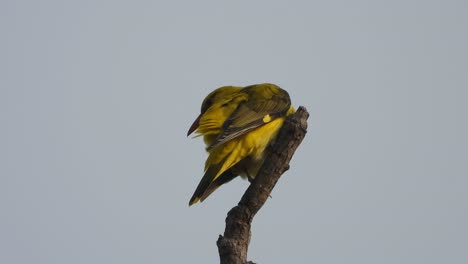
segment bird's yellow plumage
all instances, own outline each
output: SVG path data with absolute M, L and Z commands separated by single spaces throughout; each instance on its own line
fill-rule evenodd
M 205 164 L 205 173 L 190 201 L 189 205 L 202 201 L 221 185 L 231 180 L 239 175 L 251 179 L 255 177 L 264 161 L 266 150 L 276 136 L 284 121 L 286 116 L 294 112 L 288 93 L 276 85 L 265 83 L 245 87 L 227 86 L 219 88 L 209 94 L 203 101 L 200 114 L 188 131 L 188 135 L 195 131 L 199 136 L 203 136 L 209 155 Z

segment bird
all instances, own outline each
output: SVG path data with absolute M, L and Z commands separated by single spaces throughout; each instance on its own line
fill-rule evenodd
M 187 137 L 195 132 L 195 137 L 202 136 L 208 153 L 208 157 L 205 163 L 204 174 L 189 202 L 189 206 L 203 201 L 220 186 L 239 176 L 252 181 L 258 173 L 265 159 L 267 149 L 274 141 L 287 116 L 293 114 L 295 110 L 291 103 L 289 93 L 273 83 L 262 83 L 244 87 L 238 86 L 224 86 L 216 89 L 207 95 L 202 103 L 200 113 L 188 130 Z

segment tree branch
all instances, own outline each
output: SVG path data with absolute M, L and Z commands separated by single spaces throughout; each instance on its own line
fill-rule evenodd
M 276 141 L 272 146 L 259 173 L 250 185 L 237 205 L 229 211 L 226 220 L 226 226 L 224 236 L 220 235 L 217 242 L 220 259 L 221 264 L 245 264 L 254 262 L 247 262 L 247 253 L 251 235 L 251 223 L 255 215 L 261 208 L 268 198 L 276 183 L 282 174 L 289 169 L 289 162 L 305 136 L 307 129 L 307 120 L 309 115 L 306 109 L 301 106 L 294 114 L 287 118 L 277 137 Z

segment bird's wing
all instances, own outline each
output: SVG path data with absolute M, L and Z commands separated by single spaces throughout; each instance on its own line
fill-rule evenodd
M 286 92 L 281 91 L 281 93 L 272 95 L 270 98 L 253 98 L 240 104 L 236 110 L 232 113 L 223 125 L 223 130 L 214 142 L 214 143 L 206 149 L 209 150 L 223 144 L 228 141 L 245 134 L 265 124 L 270 122 L 280 116 L 284 116 L 290 107 L 291 104 L 289 96 Z

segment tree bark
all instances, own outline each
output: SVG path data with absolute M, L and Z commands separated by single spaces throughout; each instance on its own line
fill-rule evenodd
M 254 262 L 247 262 L 247 253 L 251 235 L 251 224 L 254 217 L 264 204 L 268 198 L 276 183 L 282 174 L 289 169 L 289 162 L 305 136 L 307 129 L 307 120 L 309 115 L 306 109 L 301 106 L 295 113 L 287 118 L 277 137 L 276 141 L 269 150 L 263 166 L 242 197 L 238 205 L 231 209 L 227 215 L 224 236 L 220 235 L 217 241 L 218 250 L 221 264 L 245 264 Z

